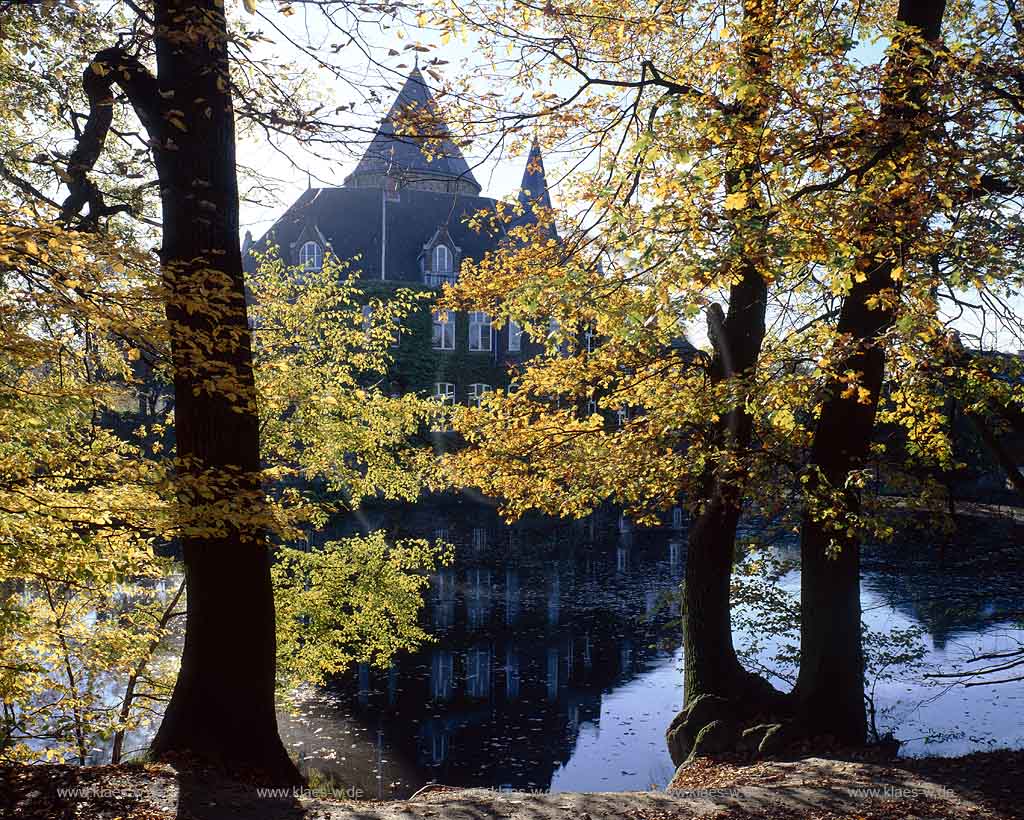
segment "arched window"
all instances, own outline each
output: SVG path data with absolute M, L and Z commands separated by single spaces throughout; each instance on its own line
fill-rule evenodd
M 316 242 L 312 241 L 308 241 L 301 246 L 299 257 L 299 261 L 303 270 L 321 270 L 323 258 L 322 250 Z
M 434 260 L 433 269 L 435 273 L 450 274 L 453 268 L 453 263 L 451 251 L 445 244 L 439 244 L 434 249 Z

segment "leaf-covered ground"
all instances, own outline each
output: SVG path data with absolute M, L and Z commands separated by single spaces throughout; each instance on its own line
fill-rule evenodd
M 912 818 L 943 820 L 1004 820 L 1023 816 L 1019 803 L 1024 790 L 1024 751 L 1003 751 L 946 759 L 899 760 L 883 764 L 813 758 L 783 763 L 767 762 L 750 765 L 702 762 L 680 772 L 667 791 L 639 793 L 549 794 L 502 793 L 483 790 L 431 789 L 408 801 L 380 802 L 325 799 L 322 795 L 303 793 L 268 795 L 251 783 L 223 780 L 162 765 L 79 767 L 44 765 L 0 768 L 0 819 L 11 820 L 294 820 L 485 820 L 681 820 L 693 818 L 788 820 L 904 820 Z

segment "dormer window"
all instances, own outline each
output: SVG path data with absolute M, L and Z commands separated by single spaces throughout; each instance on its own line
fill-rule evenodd
M 433 269 L 434 273 L 444 275 L 451 275 L 453 268 L 453 260 L 451 251 L 445 244 L 439 244 L 434 248 L 433 257 Z
M 453 243 L 445 225 L 441 225 L 434 234 L 422 247 L 422 253 L 419 258 L 421 269 L 425 284 L 435 288 L 439 288 L 446 284 L 454 284 L 456 280 L 460 248 Z
M 323 257 L 323 252 L 319 244 L 313 241 L 307 241 L 300 247 L 299 260 L 300 265 L 304 271 L 315 271 L 322 269 Z

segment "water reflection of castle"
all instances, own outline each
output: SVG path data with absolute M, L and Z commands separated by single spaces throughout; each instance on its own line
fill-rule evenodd
M 433 576 L 423 618 L 436 642 L 384 671 L 363 665 L 334 686 L 344 709 L 367 730 L 376 729 L 384 743 L 380 758 L 388 761 L 386 781 L 397 774 L 403 785 L 384 794 L 398 794 L 432 780 L 454 785 L 529 788 L 547 788 L 556 769 L 571 758 L 581 727 L 600 723 L 602 696 L 664 661 L 678 644 L 678 629 L 669 626 L 679 615 L 672 594 L 681 579 L 683 539 L 618 527 L 613 516 L 572 524 L 503 525 L 492 510 L 467 503 L 454 503 L 450 508 L 421 513 L 404 508 L 394 521 L 386 511 L 361 522 L 367 528 L 383 527 L 397 536 L 417 535 L 445 539 L 456 546 L 456 560 Z M 350 759 L 345 777 L 353 778 Z

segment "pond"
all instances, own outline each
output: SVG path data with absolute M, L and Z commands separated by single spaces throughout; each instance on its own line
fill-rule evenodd
M 393 535 L 442 538 L 456 546 L 455 561 L 434 575 L 423 614 L 435 641 L 414 655 L 399 658 L 387 671 L 361 666 L 326 688 L 300 692 L 296 712 L 281 715 L 282 737 L 317 783 L 375 798 L 405 797 L 425 784 L 554 791 L 643 790 L 666 785 L 674 771 L 664 743 L 664 730 L 683 703 L 677 593 L 686 557 L 686 521 L 653 530 L 639 530 L 609 514 L 565 525 L 502 524 L 491 508 L 465 501 L 369 513 L 350 525 L 351 529 L 387 528 Z M 880 730 L 891 728 L 905 743 L 902 754 L 957 754 L 999 746 L 1024 746 L 1024 682 L 963 688 L 923 676 L 975 651 L 1011 649 L 1023 642 L 1021 573 L 1009 566 L 1002 550 L 1016 548 L 1017 525 L 971 527 L 946 549 L 938 551 L 927 527 L 902 544 L 866 551 L 862 597 L 866 624 L 883 635 L 918 626 L 924 654 L 917 668 L 894 668 L 872 685 Z M 774 543 L 776 557 L 793 558 L 796 543 L 792 535 Z M 792 570 L 781 578 L 783 588 L 798 593 L 800 577 Z M 770 642 L 759 659 L 774 653 Z

